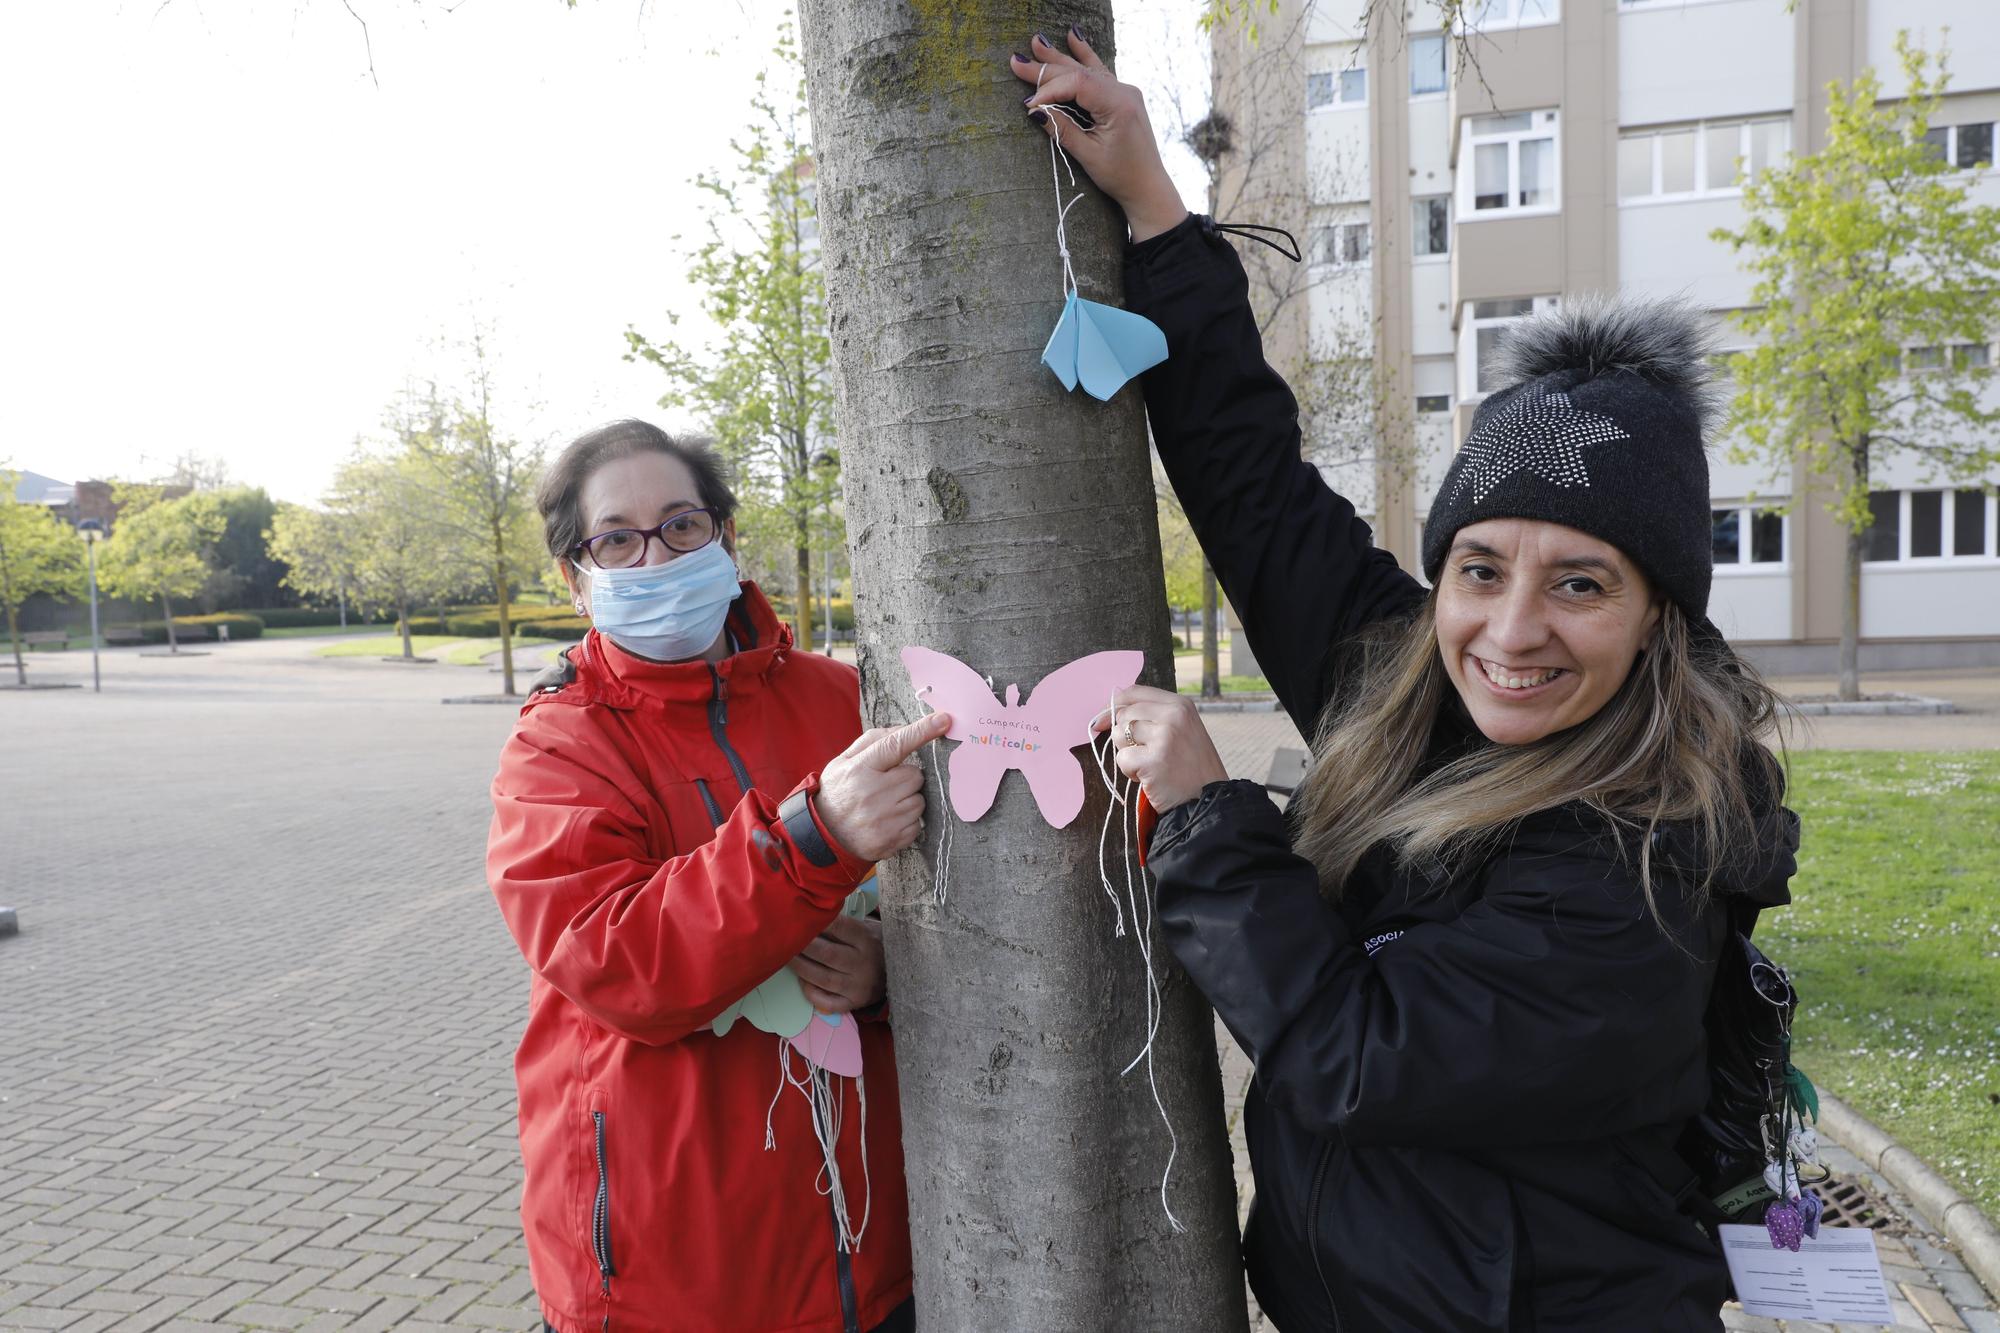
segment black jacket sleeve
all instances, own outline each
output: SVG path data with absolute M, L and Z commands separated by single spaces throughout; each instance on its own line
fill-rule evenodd
M 1163 816 L 1149 851 L 1164 938 L 1255 1065 L 1257 1082 L 1271 1104 L 1314 1132 L 1353 1142 L 1458 1149 L 1551 1142 L 1623 1132 L 1698 1108 L 1706 1089 L 1702 1022 L 1721 912 L 1690 909 L 1671 878 L 1655 888 L 1666 931 L 1649 911 L 1633 871 L 1578 818 L 1537 818 L 1488 862 L 1476 901 L 1454 918 L 1414 924 L 1370 955 L 1320 895 L 1314 869 L 1290 850 L 1282 816 L 1254 783 L 1228 781 Z
M 1328 655 L 1333 645 L 1366 625 L 1406 611 L 1423 597 L 1423 588 L 1372 542 L 1369 528 L 1301 455 L 1296 401 L 1284 382 L 1265 361 L 1242 263 L 1206 217 L 1192 216 L 1179 226 L 1129 249 L 1125 267 L 1126 306 L 1158 323 L 1167 337 L 1169 358 L 1142 378 L 1153 438 L 1168 477 L 1274 691 L 1300 730 L 1310 736 L 1326 700 Z

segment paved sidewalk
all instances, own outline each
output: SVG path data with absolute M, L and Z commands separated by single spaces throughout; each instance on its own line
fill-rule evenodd
M 519 1177 L 510 1058 L 526 1008 L 526 975 L 480 880 L 489 776 L 512 709 L 439 706 L 439 698 L 495 689 L 481 668 L 409 667 L 309 657 L 311 640 L 236 644 L 181 661 L 107 653 L 104 696 L 76 691 L 0 696 L 9 770 L 0 816 L 0 898 L 21 910 L 21 935 L 0 941 L 0 1329 L 532 1329 L 536 1326 L 516 1212 Z M 1905 1241 L 1908 1310 L 1928 1309 L 1925 1289 L 1954 1303 L 1969 1333 L 2000 1333 L 2000 1322 L 1946 1249 L 1920 1235 Z M 1302 744 L 1283 713 L 1207 715 L 1230 774 L 1262 780 L 1274 748 Z M 1242 1201 L 1248 1203 L 1248 1163 L 1237 1118 L 1250 1069 L 1219 1031 Z M 37 676 L 89 680 L 87 654 L 38 655 Z

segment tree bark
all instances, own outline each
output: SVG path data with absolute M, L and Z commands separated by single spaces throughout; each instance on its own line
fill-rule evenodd
M 495 537 L 495 581 L 503 679 L 503 694 L 511 696 L 516 693 L 515 665 L 512 656 L 509 590 L 505 552 L 504 535 L 496 528 Z
M 1213 570 L 1205 558 L 1202 565 L 1203 601 L 1203 625 L 1201 698 L 1218 699 L 1221 694 L 1219 660 L 1220 617 L 1217 581 Z
M 1858 669 L 1858 637 L 1861 596 L 1861 574 L 1868 541 L 1866 528 L 1846 533 L 1842 632 L 1839 651 L 1838 698 L 1843 701 L 1857 701 L 1861 698 Z
M 1093 650 L 1143 648 L 1147 682 L 1172 689 L 1172 662 L 1142 402 L 1134 385 L 1106 404 L 1063 388 L 1037 358 L 1063 304 L 1048 142 L 1022 115 L 1023 86 L 1003 63 L 1051 14 L 1016 1 L 806 0 L 801 18 L 821 183 L 820 203 L 864 708 L 875 725 L 921 715 L 898 652 L 913 643 L 950 653 L 1027 697 L 1050 670 Z M 1093 775 L 1084 812 L 1065 830 L 1050 829 L 1015 772 L 981 821 L 959 824 L 931 782 L 925 842 L 880 867 L 921 1328 L 1242 1330 L 1245 1320 L 1232 1179 L 1210 1011 L 1151 931 L 1165 1002 L 1154 1053 L 1160 1093 L 1179 1143 L 1168 1196 L 1187 1233 L 1171 1231 L 1160 1198 L 1169 1141 L 1141 1067 L 1119 1077 L 1145 1036 L 1145 982 L 1133 933 L 1118 939 L 1098 879 L 1097 843 L 1109 800 Z M 1085 298 L 1117 302 L 1122 220 L 1095 195 L 1069 212 L 1069 244 Z M 1110 0 L 1082 0 L 1065 14 L 1111 56 Z M 934 904 L 931 878 L 949 822 L 948 902 Z M 923 760 L 934 775 L 948 744 Z
M 811 582 L 811 559 L 809 541 L 804 522 L 801 519 L 795 545 L 795 577 L 793 627 L 796 647 L 801 651 L 811 651 L 813 646 L 813 630 L 811 616 L 813 593 Z
M 4 602 L 10 641 L 17 671 L 17 681 L 23 688 L 27 684 L 23 649 L 19 634 L 17 612 L 11 584 L 11 577 L 4 560 L 0 560 L 0 602 Z
M 407 659 L 415 659 L 409 613 L 406 603 L 399 601 L 397 605 L 399 630 L 403 649 L 403 656 Z
M 161 599 L 163 614 L 170 652 L 177 653 L 178 649 L 177 637 L 172 614 L 170 608 L 170 601 L 166 593 L 162 590 Z
M 1843 701 L 1858 701 L 1861 697 L 1858 666 L 1862 566 L 1868 548 L 1871 525 L 1848 527 L 1845 544 L 1843 614 L 1838 664 L 1837 697 Z M 1849 484 L 1866 497 L 1870 468 L 1870 439 L 1864 434 L 1849 449 L 1850 473 Z

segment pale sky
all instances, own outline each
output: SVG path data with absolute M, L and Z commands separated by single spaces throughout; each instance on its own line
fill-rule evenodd
M 685 253 L 705 230 L 696 174 L 722 167 L 785 5 L 774 0 L 585 0 L 573 11 L 558 0 L 350 0 L 369 26 L 375 82 L 360 27 L 339 0 L 53 1 L 9 6 L 0 29 L 0 349 L 0 463 L 64 480 L 152 476 L 186 451 L 223 459 L 233 479 L 299 502 L 316 500 L 357 435 L 373 432 L 397 389 L 439 361 L 438 338 L 463 336 L 474 316 L 496 327 L 506 421 L 525 437 L 560 441 L 601 420 L 629 414 L 664 421 L 659 371 L 621 360 L 626 325 L 666 338 L 672 310 L 685 338 L 705 328 L 683 275 Z M 1177 81 L 1192 115 L 1206 96 L 1194 0 L 1130 0 L 1119 5 L 1121 76 L 1151 88 Z M 1200 200 L 1200 167 L 1183 151 L 1169 158 L 1190 202 Z

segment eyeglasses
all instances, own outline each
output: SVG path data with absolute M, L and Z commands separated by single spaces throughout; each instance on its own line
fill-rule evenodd
M 577 544 L 570 552 L 573 561 L 587 556 L 595 567 L 610 569 L 635 567 L 643 562 L 649 540 L 657 538 L 669 553 L 684 554 L 699 550 L 715 540 L 720 530 L 721 516 L 715 509 L 681 510 L 653 528 L 621 528 L 599 534 Z

